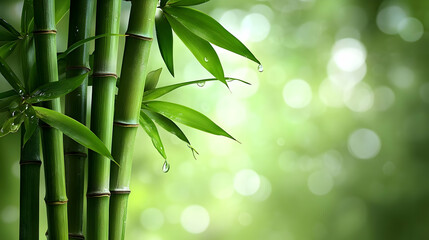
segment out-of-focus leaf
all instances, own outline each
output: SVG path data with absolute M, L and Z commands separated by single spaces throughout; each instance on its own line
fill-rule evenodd
M 222 82 L 227 85 L 225 80 L 224 73 L 223 69 L 217 54 L 209 42 L 199 37 L 190 31 L 173 17 L 167 14 L 165 14 L 170 24 L 177 35 L 184 43 L 187 47 L 193 54 L 203 67 L 207 70 L 216 78 Z
M 25 130 L 25 131 L 23 139 L 23 143 L 22 145 L 24 146 L 34 133 L 38 126 L 38 119 L 36 115 L 35 110 L 31 107 L 30 107 L 24 112 L 25 116 L 24 122 Z
M 17 39 L 21 37 L 21 34 L 11 25 L 2 18 L 0 18 L 0 26 L 1 26 L 5 29 L 10 33 Z
M 33 0 L 24 0 L 24 1 L 21 18 L 21 32 L 25 34 L 29 33 L 30 31 L 30 25 L 33 20 L 34 15 L 33 8 Z
M 79 40 L 81 41 L 76 42 L 69 47 L 68 46 L 67 50 L 57 56 L 57 59 L 60 60 L 64 58 L 70 53 L 90 41 L 98 39 L 103 37 L 120 36 L 127 36 L 123 34 L 119 34 L 105 33 L 107 34 L 102 34 L 95 36 L 90 37 L 85 39 Z
M 168 1 L 169 0 L 161 0 L 160 2 L 160 6 L 163 7 L 165 6 Z
M 0 137 L 2 137 L 10 133 L 13 133 L 18 131 L 25 117 L 24 114 L 20 113 L 19 113 L 15 115 L 14 115 L 6 120 L 3 124 L 0 130 Z
M 6 111 L 13 106 L 18 106 L 19 104 L 18 102 L 20 101 L 21 97 L 15 94 L 17 93 L 13 90 L 11 91 L 13 91 L 15 95 L 8 97 L 6 97 L 2 99 L 0 99 L 0 112 Z
M 204 79 L 186 82 L 171 85 L 157 88 L 151 90 L 145 91 L 143 98 L 143 101 L 146 101 L 156 99 L 178 88 L 185 86 L 196 84 L 205 84 L 205 82 L 212 81 L 217 81 L 217 79 L 216 78 L 213 78 L 209 79 Z M 239 79 L 233 78 L 228 78 L 227 76 L 226 81 L 239 81 L 249 85 L 251 84 L 247 82 Z
M 64 17 L 69 10 L 70 6 L 70 0 L 55 0 L 55 18 L 56 24 Z
M 14 90 L 8 90 L 10 91 L 1 92 L 0 95 L 0 100 L 4 100 L 2 99 L 7 98 L 13 96 L 18 96 Z
M 208 0 L 169 0 L 167 4 L 171 6 L 187 6 L 198 5 L 210 1 Z
M 167 157 L 164 148 L 163 144 L 159 135 L 159 133 L 153 121 L 142 111 L 140 111 L 140 115 L 139 120 L 140 124 L 145 131 L 151 139 L 154 146 L 157 150 L 162 156 L 165 160 Z
M 23 88 L 22 84 L 16 75 L 10 67 L 3 58 L 0 57 L 0 72 L 8 82 L 16 91 L 17 93 L 21 95 L 25 93 L 24 86 Z
M 152 71 L 148 73 L 146 78 L 145 85 L 144 89 L 145 91 L 155 89 L 158 83 L 160 75 L 162 71 L 162 68 L 159 68 L 159 69 Z
M 220 135 L 236 140 L 229 134 L 204 115 L 190 108 L 177 104 L 168 102 L 158 101 L 148 101 L 143 103 L 142 107 L 154 112 L 156 112 L 168 118 L 173 121 L 179 122 L 190 127 L 209 133 L 216 135 Z
M 219 23 L 214 19 L 204 13 L 197 10 L 185 7 L 175 7 L 173 8 L 165 8 L 164 10 L 170 15 L 174 17 L 187 28 L 192 32 L 202 38 L 220 47 L 245 57 L 259 64 L 261 63 L 250 51 L 247 47 L 234 36 L 230 33 Z
M 15 48 L 17 44 L 17 42 L 15 41 L 10 41 L 0 47 L 0 57 L 4 59 L 5 59 L 12 53 Z
M 156 28 L 156 34 L 158 42 L 159 49 L 164 62 L 172 76 L 174 76 L 173 52 L 173 39 L 172 30 L 170 25 L 163 13 L 159 11 L 156 16 L 155 20 Z
M 26 101 L 29 103 L 34 103 L 51 100 L 62 96 L 69 93 L 81 85 L 87 76 L 89 74 L 87 73 L 81 75 L 66 79 L 61 81 L 53 82 L 48 83 L 34 90 Z
M 150 118 L 167 131 L 176 136 L 181 140 L 188 144 L 188 147 L 192 150 L 193 154 L 194 152 L 198 154 L 198 153 L 192 146 L 190 142 L 186 136 L 183 132 L 174 122 L 162 115 L 156 112 L 148 111 L 150 110 L 143 109 L 142 111 L 147 114 Z
M 48 109 L 40 107 L 33 107 L 36 112 L 36 116 L 46 123 L 62 132 L 66 135 L 82 145 L 110 159 L 116 163 L 108 150 L 103 142 L 92 132 L 85 126 L 77 121 L 67 116 L 55 111 Z

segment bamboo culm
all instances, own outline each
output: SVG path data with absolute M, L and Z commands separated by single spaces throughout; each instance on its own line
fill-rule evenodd
M 65 182 L 64 157 L 63 154 L 63 137 L 61 132 L 47 125 L 42 123 L 41 128 L 43 157 L 43 161 L 45 176 L 46 193 L 45 200 L 47 209 L 48 229 L 48 233 L 49 239 L 62 240 L 68 239 L 67 208 L 67 200 Z M 37 73 L 40 84 L 58 81 L 56 38 L 55 17 L 55 1 L 51 0 L 34 0 L 34 33 Z M 45 102 L 42 106 L 60 112 L 60 101 L 58 98 L 54 100 Z
M 110 151 L 112 140 L 112 136 L 114 104 L 116 88 L 117 70 L 118 37 L 116 36 L 100 38 L 96 40 L 95 44 L 92 95 L 91 124 L 91 129 L 105 144 Z M 110 194 L 109 190 L 110 160 L 92 151 L 88 151 L 88 179 L 87 202 L 87 238 L 93 240 L 103 240 L 108 239 L 109 227 L 109 202 Z M 96 18 L 96 35 L 110 33 L 115 34 L 119 34 L 120 18 L 120 12 L 121 0 L 106 0 L 104 1 L 97 1 Z
M 69 239 L 83 239 L 83 217 L 85 181 L 85 166 L 87 158 L 87 149 L 70 138 L 64 136 L 64 152 L 67 196 L 69 200 L 68 205 L 68 217 Z M 70 16 L 69 25 L 68 44 L 69 46 L 78 41 L 90 37 L 91 31 L 93 27 L 91 21 L 95 6 L 95 0 L 70 0 Z M 88 79 L 85 79 L 83 84 L 65 97 L 65 114 L 86 125 L 87 99 L 87 87 Z M 86 44 L 71 52 L 67 57 L 66 77 L 69 78 L 87 73 L 89 70 L 89 46 Z
M 154 22 L 156 9 L 158 0 L 133 0 L 132 3 L 126 40 L 118 94 L 116 104 L 113 132 L 113 137 L 112 154 L 115 160 L 119 163 L 120 167 L 114 164 L 111 167 L 110 192 L 112 193 L 110 207 L 110 225 L 109 240 L 121 240 L 125 239 L 125 226 L 128 197 L 130 192 L 129 186 L 131 174 L 131 170 L 136 132 L 139 125 L 138 117 L 139 115 L 147 71 L 147 65 L 153 37 Z

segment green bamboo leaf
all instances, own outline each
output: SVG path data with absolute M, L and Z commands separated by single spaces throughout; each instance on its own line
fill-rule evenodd
M 30 31 L 30 26 L 32 23 L 34 15 L 33 6 L 33 0 L 24 0 L 24 1 L 21 18 L 21 32 L 25 34 L 29 33 Z
M 155 20 L 156 30 L 156 34 L 158 42 L 158 46 L 163 60 L 172 76 L 174 77 L 173 51 L 173 39 L 172 30 L 170 25 L 163 13 L 160 10 L 156 16 Z
M 169 0 L 161 0 L 160 2 L 160 6 L 163 7 L 165 6 L 168 1 Z
M 23 113 L 25 114 L 24 123 L 25 131 L 23 139 L 23 143 L 22 145 L 24 146 L 34 133 L 38 126 L 38 119 L 35 112 L 34 108 L 30 107 Z
M 13 107 L 17 107 L 21 98 L 21 97 L 15 94 L 17 93 L 13 90 L 11 91 L 13 91 L 15 95 L 8 97 L 6 97 L 2 99 L 0 99 L 0 112 L 8 111 L 9 109 Z
M 0 18 L 0 26 L 1 26 L 5 29 L 10 33 L 17 39 L 21 37 L 22 37 L 20 33 L 11 25 L 2 18 Z
M 12 53 L 15 48 L 17 44 L 17 42 L 15 41 L 11 41 L 6 43 L 0 47 L 0 57 L 4 59 L 5 59 Z
M 165 15 L 170 24 L 177 35 L 184 43 L 187 47 L 193 54 L 203 67 L 207 70 L 216 78 L 222 82 L 227 85 L 225 80 L 224 73 L 223 69 L 217 54 L 209 42 L 199 37 L 190 31 L 179 22 L 176 18 L 166 14 Z
M 152 71 L 148 73 L 146 78 L 145 85 L 144 89 L 145 91 L 155 89 L 159 81 L 159 78 L 162 71 L 162 68 L 159 68 L 159 69 Z
M 88 73 L 86 73 L 81 75 L 66 79 L 61 81 L 53 82 L 48 83 L 34 90 L 30 95 L 26 102 L 31 103 L 36 103 L 44 101 L 52 100 L 59 97 L 63 96 L 71 92 L 82 84 L 86 77 L 87 77 Z
M 55 111 L 48 109 L 40 107 L 33 107 L 36 112 L 36 116 L 46 123 L 62 132 L 66 135 L 82 145 L 110 159 L 116 163 L 108 150 L 103 142 L 92 132 L 85 126 L 77 121 L 67 116 Z
M 261 64 L 259 60 L 253 55 L 247 47 L 234 36 L 229 32 L 219 23 L 214 19 L 204 13 L 197 10 L 185 7 L 175 7 L 173 8 L 166 8 L 163 10 L 170 15 L 174 17 L 188 29 L 195 34 L 200 37 L 220 47 L 240 55 L 249 59 L 259 64 Z
M 6 120 L 2 126 L 0 130 L 0 137 L 2 137 L 10 133 L 14 133 L 18 131 L 21 125 L 24 120 L 24 114 L 20 113 L 15 115 L 14 115 Z
M 56 24 L 66 15 L 69 10 L 70 6 L 70 0 L 55 0 L 55 20 Z
M 10 67 L 3 58 L 0 57 L 0 72 L 8 82 L 18 94 L 23 95 L 25 92 L 24 88 L 22 85 L 22 84 L 16 75 Z
M 191 150 L 194 156 L 195 157 L 194 153 L 199 154 L 192 146 L 190 142 L 186 136 L 183 132 L 174 122 L 162 115 L 158 113 L 154 112 L 144 109 L 141 110 L 160 126 L 167 131 L 176 136 L 181 140 L 186 143 Z
M 151 139 L 154 146 L 157 150 L 162 156 L 165 160 L 167 157 L 164 148 L 163 144 L 159 135 L 159 133 L 153 121 L 142 111 L 140 111 L 140 113 L 139 122 L 141 126 L 145 131 Z
M 204 115 L 190 108 L 177 104 L 168 102 L 158 101 L 148 101 L 143 103 L 142 107 L 154 112 L 156 112 L 168 118 L 173 121 L 179 122 L 190 127 L 209 133 L 216 135 L 220 135 L 236 140 L 229 134 L 207 117 Z
M 85 39 L 79 40 L 81 41 L 76 42 L 69 47 L 68 46 L 67 50 L 57 56 L 57 59 L 60 60 L 64 58 L 73 51 L 85 44 L 93 40 L 94 40 L 105 37 L 118 36 L 127 36 L 123 34 L 117 34 L 105 33 L 107 34 L 102 34 L 95 36 L 90 37 Z
M 14 90 L 8 90 L 10 91 L 1 92 L 0 95 L 0 100 L 2 100 L 9 97 L 14 96 L 18 96 Z
M 171 6 L 187 6 L 198 5 L 210 1 L 208 0 L 169 0 L 167 4 Z
M 171 85 L 157 88 L 156 89 L 148 90 L 144 92 L 143 101 L 146 101 L 156 99 L 178 88 L 185 86 L 196 84 L 198 85 L 205 84 L 205 82 L 213 81 L 217 81 L 217 79 L 216 78 L 212 78 L 210 79 L 204 79 L 186 82 Z M 249 85 L 251 84 L 247 82 L 239 79 L 226 77 L 226 81 L 239 81 Z

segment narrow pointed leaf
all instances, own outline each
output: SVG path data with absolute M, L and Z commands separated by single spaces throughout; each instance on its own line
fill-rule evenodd
M 36 116 L 36 114 L 34 108 L 30 107 L 24 112 L 25 116 L 24 122 L 25 130 L 25 131 L 23 139 L 23 143 L 22 145 L 24 146 L 34 133 L 38 126 L 38 119 Z
M 18 96 L 14 90 L 8 90 L 10 91 L 1 92 L 0 95 L 0 100 L 2 100 L 9 97 L 14 96 Z
M 9 118 L 5 121 L 0 129 L 0 137 L 2 137 L 10 133 L 13 133 L 18 131 L 20 127 L 20 126 L 24 120 L 24 114 L 20 113 L 18 114 L 16 114 L 16 115 Z
M 17 44 L 17 42 L 15 41 L 10 41 L 0 47 L 0 57 L 4 59 L 5 59 L 12 53 L 15 48 Z
M 81 75 L 66 79 L 61 81 L 53 82 L 48 83 L 34 90 L 26 101 L 29 103 L 34 103 L 51 100 L 65 95 L 71 92 L 82 84 L 86 77 L 87 77 L 88 73 L 86 73 Z
M 56 24 L 64 17 L 69 10 L 70 6 L 70 0 L 55 0 L 55 20 Z
M 163 7 L 165 6 L 168 1 L 169 0 L 160 0 L 160 6 Z
M 207 117 L 199 112 L 187 107 L 177 104 L 168 102 L 158 101 L 149 101 L 147 102 L 143 102 L 143 107 L 151 111 L 156 112 L 168 118 L 173 121 L 179 122 L 190 127 L 209 133 L 216 135 L 224 136 L 235 140 L 234 138 L 211 120 Z
M 159 11 L 156 16 L 155 20 L 156 30 L 156 34 L 158 42 L 158 46 L 163 60 L 172 76 L 174 77 L 173 51 L 173 39 L 172 30 L 170 25 L 163 13 L 163 12 Z
M 12 25 L 11 25 L 2 18 L 0 18 L 0 26 L 1 26 L 5 29 L 10 33 L 17 39 L 22 36 L 21 35 Z
M 64 58 L 70 53 L 83 45 L 93 40 L 94 40 L 105 37 L 116 36 L 127 36 L 123 34 L 117 34 L 105 33 L 107 34 L 102 34 L 95 36 L 90 37 L 85 39 L 79 40 L 81 41 L 76 42 L 69 47 L 68 46 L 67 50 L 57 56 L 57 59 L 60 60 Z
M 229 32 L 219 23 L 214 19 L 204 13 L 197 10 L 185 7 L 176 7 L 174 8 L 166 8 L 165 11 L 170 15 L 174 17 L 187 28 L 195 34 L 204 39 L 220 47 L 240 55 L 249 59 L 259 64 L 260 62 L 250 51 L 245 45 Z
M 46 123 L 62 132 L 66 135 L 82 145 L 114 161 L 113 158 L 103 142 L 92 132 L 85 126 L 77 121 L 67 116 L 55 111 L 48 109 L 40 107 L 34 107 L 37 117 Z
M 190 85 L 203 83 L 211 81 L 219 81 L 215 78 L 210 78 L 212 79 L 204 79 L 186 82 L 171 85 L 157 88 L 155 89 L 149 90 L 144 92 L 143 101 L 146 101 L 156 99 L 176 89 L 181 87 Z M 233 78 L 226 78 L 227 81 L 239 81 L 249 85 L 251 84 L 247 82 L 239 79 Z
M 12 105 L 14 105 L 18 106 L 18 103 L 20 100 L 21 99 L 20 96 L 16 95 L 16 92 L 13 90 L 11 90 L 15 93 L 15 95 L 3 98 L 4 99 L 0 99 L 0 112 L 6 111 L 10 109 Z
M 33 8 L 33 0 L 24 0 L 24 1 L 21 18 L 21 32 L 25 34 L 29 33 L 30 31 L 30 25 L 33 20 L 34 15 Z
M 8 82 L 15 90 L 17 92 L 20 94 L 24 94 L 25 91 L 23 86 L 22 84 L 16 75 L 10 67 L 3 58 L 0 57 L 0 72 Z
M 176 18 L 169 15 L 165 14 L 166 17 L 176 34 L 193 54 L 203 67 L 208 71 L 216 78 L 222 82 L 227 85 L 225 80 L 224 73 L 223 69 L 217 54 L 209 42 L 199 37 L 190 31 L 179 22 Z
M 198 5 L 210 1 L 208 0 L 170 0 L 169 2 L 168 0 L 168 5 L 173 6 L 187 6 Z
M 146 78 L 145 85 L 144 89 L 145 91 L 155 89 L 159 81 L 159 78 L 162 71 L 162 68 L 159 68 L 159 69 L 152 71 L 148 73 Z
M 141 126 L 145 131 L 151 139 L 154 146 L 164 159 L 168 158 L 167 157 L 165 153 L 164 147 L 160 137 L 157 129 L 153 121 L 142 111 L 140 111 L 140 115 L 139 120 Z

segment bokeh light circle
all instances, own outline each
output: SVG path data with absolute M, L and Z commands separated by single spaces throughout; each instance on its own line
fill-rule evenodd
M 242 170 L 241 170 L 235 175 L 234 180 L 234 189 L 240 194 L 244 196 L 249 196 L 255 194 L 258 190 L 260 186 L 261 182 L 259 175 L 254 171 L 250 169 L 244 169 Z
M 356 157 L 360 159 L 370 159 L 375 157 L 379 152 L 381 148 L 381 141 L 377 134 L 373 131 L 369 129 L 362 128 L 355 131 L 349 136 L 348 141 L 348 148 L 351 154 Z
M 140 219 L 142 226 L 148 230 L 157 230 L 161 228 L 163 226 L 164 222 L 164 216 L 162 212 L 158 209 L 154 208 L 150 208 L 143 211 L 140 216 Z
M 400 36 L 404 41 L 411 42 L 415 42 L 417 41 L 423 36 L 424 30 L 423 24 L 417 19 L 415 18 L 405 18 L 399 23 L 398 27 L 398 31 Z
M 295 79 L 290 81 L 284 86 L 283 93 L 283 97 L 286 104 L 293 108 L 303 108 L 307 106 L 311 101 L 312 97 L 312 91 L 310 86 L 305 80 L 299 79 Z
M 307 184 L 309 189 L 313 194 L 318 195 L 320 196 L 325 195 L 331 191 L 334 185 L 334 181 L 332 177 L 328 172 L 324 171 L 316 171 L 311 174 L 308 178 Z
M 187 232 L 195 234 L 201 233 L 205 231 L 208 227 L 210 223 L 210 216 L 207 210 L 203 207 L 199 205 L 193 205 L 189 206 L 182 212 L 181 217 L 181 224 L 182 226 Z

